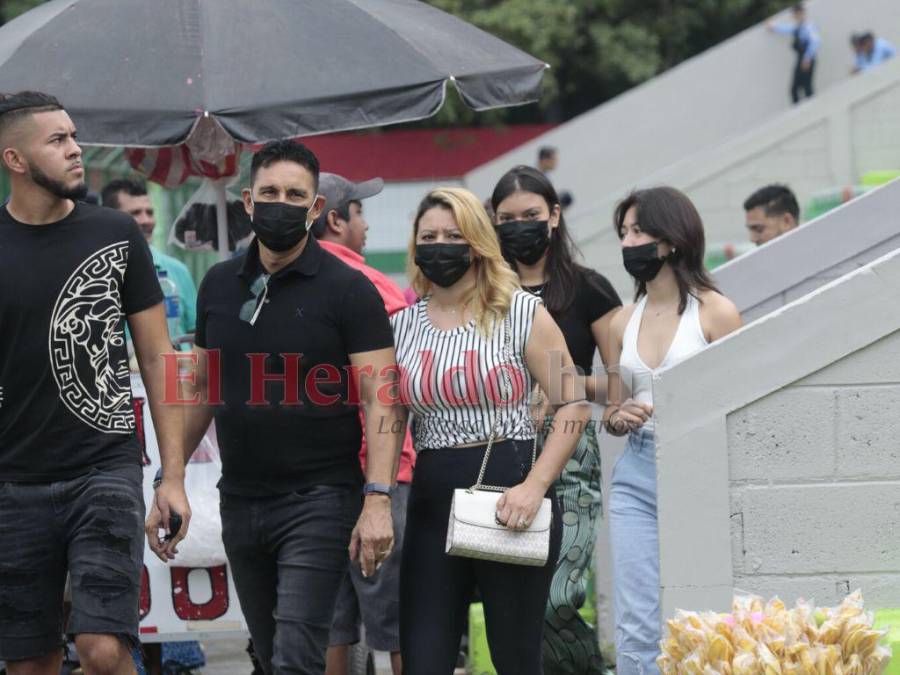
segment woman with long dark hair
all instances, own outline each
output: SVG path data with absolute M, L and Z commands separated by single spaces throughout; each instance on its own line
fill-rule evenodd
M 575 262 L 576 249 L 566 228 L 558 195 L 548 178 L 538 170 L 525 166 L 517 166 L 505 174 L 495 187 L 491 200 L 497 231 L 505 257 L 518 274 L 524 289 L 539 297 L 562 330 L 574 363 L 584 375 L 588 399 L 605 401 L 605 377 L 593 375 L 592 366 L 597 347 L 605 364 L 610 320 L 622 301 L 604 276 Z M 585 599 L 585 573 L 592 560 L 598 519 L 601 513 L 601 467 L 596 431 L 592 422 L 581 434 L 575 453 L 556 482 L 555 488 L 563 513 L 562 547 L 555 571 L 545 617 L 543 653 L 545 674 L 570 673 L 599 674 L 605 671 L 595 631 L 577 612 Z M 544 435 L 553 425 L 553 417 L 542 410 Z
M 733 303 L 719 293 L 704 266 L 705 238 L 701 218 L 691 201 L 675 188 L 661 187 L 633 192 L 615 208 L 614 225 L 621 241 L 624 266 L 636 281 L 636 304 L 626 307 L 613 318 L 610 329 L 610 402 L 603 415 L 609 433 L 628 436 L 627 448 L 613 470 L 610 500 L 610 534 L 612 550 L 617 664 L 617 675 L 657 675 L 660 634 L 659 577 L 656 464 L 652 390 L 652 375 L 658 370 L 678 363 L 740 327 L 742 321 Z

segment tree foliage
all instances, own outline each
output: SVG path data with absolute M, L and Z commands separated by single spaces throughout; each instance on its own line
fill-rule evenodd
M 0 24 L 10 20 L 22 13 L 38 5 L 42 4 L 45 0 L 0 0 Z
M 551 65 L 545 77 L 545 88 L 540 105 L 477 116 L 479 122 L 547 121 L 560 122 L 586 111 L 763 20 L 786 6 L 786 0 L 427 0 L 430 4 L 475 24 Z M 474 123 L 476 116 L 454 100 L 434 122 L 441 124 L 457 122 Z

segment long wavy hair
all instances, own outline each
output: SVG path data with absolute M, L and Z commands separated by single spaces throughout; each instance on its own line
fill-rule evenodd
M 490 336 L 495 326 L 503 321 L 509 310 L 514 292 L 520 288 L 518 277 L 504 259 L 494 227 L 478 198 L 468 190 L 456 187 L 444 187 L 430 191 L 420 204 L 414 222 L 413 232 L 408 246 L 407 269 L 412 286 L 419 297 L 425 297 L 431 293 L 432 285 L 415 263 L 416 240 L 420 221 L 425 213 L 434 208 L 442 208 L 451 212 L 462 236 L 470 246 L 476 275 L 476 284 L 464 299 L 473 313 L 478 329 L 486 336 Z
M 719 291 L 704 265 L 705 237 L 702 220 L 695 206 L 685 194 L 674 188 L 665 186 L 633 191 L 616 206 L 614 217 L 614 226 L 620 239 L 624 237 L 624 223 L 626 214 L 631 207 L 635 207 L 637 218 L 641 231 L 668 243 L 674 250 L 668 261 L 674 272 L 680 296 L 679 315 L 685 311 L 689 294 L 697 298 L 702 291 Z M 646 283 L 636 282 L 635 302 L 646 293 Z

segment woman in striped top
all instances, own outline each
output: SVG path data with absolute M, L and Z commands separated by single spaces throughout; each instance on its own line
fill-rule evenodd
M 560 543 L 559 513 L 555 503 L 549 560 L 544 567 L 529 567 L 450 556 L 444 552 L 453 489 L 474 485 L 488 441 L 496 427 L 495 443 L 483 482 L 509 488 L 498 501 L 497 520 L 514 530 L 528 528 L 545 496 L 553 497 L 553 484 L 571 454 L 591 415 L 561 332 L 538 298 L 519 289 L 516 275 L 504 261 L 491 221 L 475 196 L 459 187 L 433 190 L 421 203 L 415 220 L 409 254 L 412 285 L 422 300 L 392 317 L 400 376 L 400 395 L 414 416 L 415 443 L 419 453 L 410 497 L 401 575 L 401 651 L 406 675 L 440 675 L 454 670 L 468 605 L 477 587 L 483 601 L 492 660 L 500 675 L 539 675 L 542 671 L 541 643 L 544 612 Z M 545 442 L 540 456 L 532 468 L 531 455 L 535 432 L 528 399 L 535 381 L 558 398 L 557 426 Z M 554 352 L 563 369 L 551 373 Z

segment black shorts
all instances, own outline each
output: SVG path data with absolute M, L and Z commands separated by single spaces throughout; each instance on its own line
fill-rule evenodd
M 115 635 L 130 645 L 138 645 L 139 604 L 144 545 L 143 528 L 145 513 L 142 488 L 142 469 L 137 465 L 102 471 L 95 469 L 77 478 L 50 483 L 0 483 L 0 659 L 11 661 L 48 655 L 63 645 L 63 597 L 68 573 L 71 578 L 72 608 L 67 633 L 76 635 L 86 633 Z

